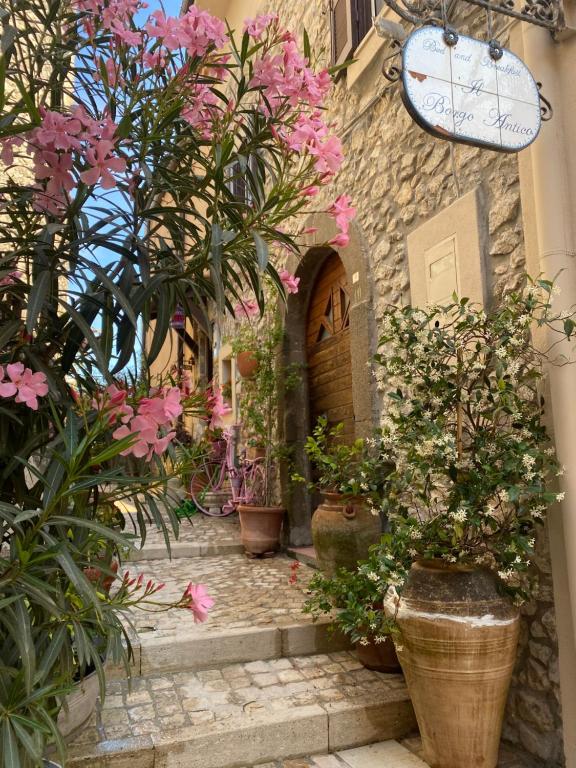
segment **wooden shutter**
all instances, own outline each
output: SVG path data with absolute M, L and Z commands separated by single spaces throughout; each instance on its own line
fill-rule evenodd
M 355 0 L 331 0 L 331 28 L 332 50 L 332 61 L 333 65 L 339 65 L 346 61 L 351 55 L 356 45 L 355 34 L 356 27 L 355 10 Z
M 356 9 L 357 29 L 358 29 L 356 46 L 360 43 L 372 27 L 373 9 L 372 0 L 355 0 Z
M 368 32 L 372 26 L 373 7 L 372 0 L 331 0 L 331 28 L 332 50 L 332 64 L 337 65 L 341 64 L 351 57 L 355 49 Z

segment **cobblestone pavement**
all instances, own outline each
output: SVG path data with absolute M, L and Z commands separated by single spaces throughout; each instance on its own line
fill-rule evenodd
M 298 570 L 298 579 L 295 585 L 289 584 L 290 568 L 294 561 L 282 555 L 262 560 L 249 560 L 243 555 L 223 555 L 203 558 L 143 561 L 127 564 L 131 574 L 143 573 L 145 578 L 166 583 L 166 587 L 159 595 L 163 600 L 180 597 L 190 581 L 204 584 L 215 603 L 206 623 L 199 625 L 195 624 L 191 613 L 182 610 L 158 613 L 136 610 L 130 615 L 141 636 L 152 631 L 155 637 L 187 633 L 193 634 L 210 633 L 223 628 L 229 629 L 259 626 L 281 626 L 289 624 L 311 622 L 310 616 L 303 613 L 302 607 L 306 597 L 305 590 L 314 570 L 302 564 Z
M 227 665 L 222 668 L 134 679 L 130 691 L 126 680 L 110 682 L 104 708 L 98 708 L 93 722 L 73 743 L 74 748 L 109 740 L 124 739 L 132 736 L 160 734 L 170 730 L 247 717 L 252 714 L 282 712 L 297 707 L 315 704 L 322 706 L 343 700 L 373 704 L 395 690 L 405 688 L 402 675 L 382 674 L 365 669 L 350 651 Z
M 221 518 L 209 517 L 200 513 L 188 519 L 181 520 L 178 539 L 175 539 L 170 527 L 169 528 L 171 541 L 200 544 L 235 544 L 239 542 L 240 534 L 238 515 L 234 514 Z M 146 539 L 146 546 L 158 544 L 165 545 L 163 533 L 154 526 L 149 526 Z M 127 530 L 131 530 L 131 525 L 129 521 Z

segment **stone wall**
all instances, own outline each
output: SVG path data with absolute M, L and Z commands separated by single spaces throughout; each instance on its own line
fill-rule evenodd
M 487 301 L 492 302 L 505 291 L 520 285 L 525 265 L 517 156 L 450 143 L 431 137 L 414 123 L 401 102 L 398 84 L 384 89 L 387 83 L 377 66 L 368 69 L 349 90 L 346 75 L 339 78 L 327 110 L 342 138 L 346 158 L 333 187 L 324 189 L 317 206 L 321 211 L 340 193 L 350 194 L 358 210 L 356 225 L 369 262 L 368 276 L 377 327 L 386 304 L 410 301 L 410 288 L 406 239 L 411 231 L 469 191 L 480 186 L 485 228 L 483 239 Z M 525 607 L 519 656 L 507 713 L 505 737 L 531 754 L 537 766 L 557 767 L 563 764 L 557 646 L 548 544 L 544 533 L 538 542 L 539 552 L 540 593 L 535 603 Z M 330 42 L 328 0 L 312 3 L 301 0 L 275 0 L 268 4 L 280 13 L 282 23 L 294 31 L 306 28 L 314 51 L 321 51 L 320 62 L 328 65 Z M 485 38 L 484 13 L 476 8 L 456 23 L 459 31 Z M 382 391 L 386 385 L 374 383 Z

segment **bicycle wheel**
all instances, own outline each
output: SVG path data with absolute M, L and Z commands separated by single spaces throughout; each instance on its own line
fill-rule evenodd
M 197 509 L 204 514 L 211 516 L 222 514 L 211 512 L 209 507 L 206 503 L 206 496 L 210 493 L 217 493 L 223 491 L 223 485 L 225 477 L 225 467 L 223 463 L 219 461 L 207 461 L 193 471 L 190 482 L 190 494 L 193 502 Z

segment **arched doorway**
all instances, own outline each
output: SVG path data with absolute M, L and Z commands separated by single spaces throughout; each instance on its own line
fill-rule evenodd
M 375 352 L 376 329 L 371 297 L 372 293 L 367 251 L 357 226 L 353 223 L 350 228 L 350 243 L 335 253 L 334 249 L 314 245 L 314 240 L 327 243 L 335 234 L 334 220 L 326 214 L 318 213 L 305 222 L 315 232 L 301 258 L 286 266 L 300 278 L 299 293 L 289 295 L 287 299 L 282 357 L 284 365 L 292 367 L 301 377 L 301 385 L 288 387 L 282 394 L 279 404 L 279 420 L 290 458 L 283 466 L 282 487 L 288 518 L 284 531 L 286 542 L 294 546 L 304 546 L 311 543 L 310 523 L 314 505 L 314 495 L 307 484 L 291 482 L 292 475 L 297 474 L 312 482 L 311 467 L 303 447 L 318 415 L 324 411 L 333 423 L 344 421 L 349 436 L 361 437 L 370 435 L 377 419 L 376 390 L 367 362 Z M 336 385 L 328 384 L 336 375 L 333 364 L 339 357 L 325 354 L 332 362 L 324 361 L 328 370 L 321 371 L 321 353 L 332 345 L 344 347 L 347 342 L 349 363 L 340 358 L 341 368 L 348 371 L 348 388 L 343 380 Z M 318 305 L 316 315 L 312 308 L 315 300 Z M 332 297 L 332 307 L 328 307 L 328 297 Z M 318 387 L 317 392 L 310 392 L 316 383 Z
M 314 427 L 319 416 L 326 416 L 331 427 L 341 422 L 344 426 L 342 437 L 347 442 L 351 442 L 355 436 L 352 378 L 352 363 L 350 339 L 350 294 L 345 267 L 337 253 L 332 252 L 327 257 L 317 275 L 310 293 L 306 326 L 306 345 L 310 428 Z

